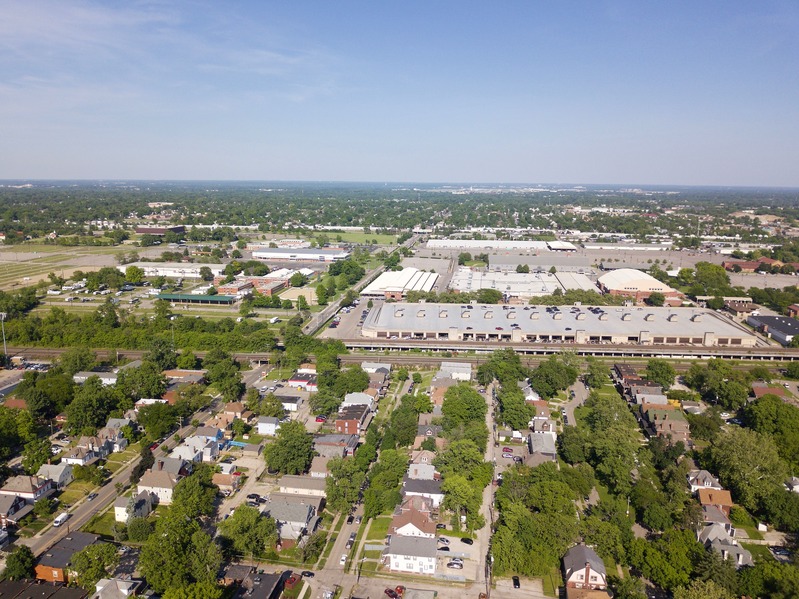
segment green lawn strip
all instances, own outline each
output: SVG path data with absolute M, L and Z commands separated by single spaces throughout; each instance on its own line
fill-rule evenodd
M 390 516 L 379 516 L 373 519 L 367 536 L 366 538 L 367 542 L 374 540 L 382 542 L 388 534 L 388 530 L 392 519 Z
M 741 542 L 740 545 L 751 553 L 754 560 L 757 561 L 776 561 L 766 545 Z
M 62 505 L 73 505 L 78 501 L 82 499 L 92 491 L 97 486 L 88 481 L 72 481 L 58 498 Z
M 91 518 L 83 528 L 84 531 L 100 535 L 109 538 L 113 538 L 113 527 L 115 523 L 115 513 L 112 507 L 101 514 L 97 514 Z
M 551 597 L 558 597 L 558 589 L 563 583 L 559 568 L 553 568 L 548 575 L 542 576 L 542 585 L 544 594 Z

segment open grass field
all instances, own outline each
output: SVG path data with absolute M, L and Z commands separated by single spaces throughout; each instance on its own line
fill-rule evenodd
M 92 491 L 97 486 L 92 483 L 87 481 L 74 481 L 69 484 L 59 497 L 62 504 L 71 505 L 82 499 Z
M 367 541 L 375 540 L 380 541 L 384 540 L 388 532 L 391 521 L 391 517 L 387 516 L 379 516 L 373 520 L 369 529 L 367 537 Z
M 83 529 L 84 531 L 100 535 L 107 538 L 113 538 L 113 528 L 115 521 L 114 509 L 109 509 L 103 513 L 96 515 L 89 520 Z
M 331 240 L 331 244 L 340 237 L 343 242 L 361 244 L 372 243 L 375 239 L 379 245 L 392 245 L 396 244 L 396 235 L 358 232 L 345 232 L 339 233 L 335 232 L 327 233 Z

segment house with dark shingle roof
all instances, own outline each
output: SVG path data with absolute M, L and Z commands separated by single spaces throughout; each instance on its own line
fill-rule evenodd
M 602 590 L 607 588 L 607 575 L 605 566 L 603 561 L 593 549 L 583 544 L 579 544 L 568 550 L 563 558 L 564 580 L 567 588 Z

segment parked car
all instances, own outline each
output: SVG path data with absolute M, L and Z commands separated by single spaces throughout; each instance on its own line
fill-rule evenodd
M 87 501 L 91 501 L 95 499 L 98 495 L 98 494 L 94 492 L 87 495 Z
M 447 546 L 440 546 L 442 547 L 438 547 L 438 551 L 447 552 L 451 551 L 449 550 L 451 549 Z
M 502 454 L 503 459 L 504 458 L 512 459 L 514 457 L 512 453 L 504 452 Z
M 315 576 L 314 572 L 308 571 L 302 571 L 301 574 L 302 577 L 312 578 Z
M 515 589 L 519 589 L 520 587 L 520 580 L 518 576 L 513 576 L 512 578 L 513 588 Z
M 450 540 L 444 537 L 439 537 L 438 539 L 438 543 L 444 545 L 450 545 Z
M 360 525 L 362 522 L 362 515 L 361 517 L 360 515 L 355 518 L 355 524 Z
M 261 498 L 260 495 L 259 495 L 255 493 L 251 493 L 246 496 L 246 499 L 251 501 L 260 502 Z
M 436 524 L 436 530 L 446 529 L 446 524 L 440 523 Z
M 461 537 L 461 542 L 468 545 L 473 545 L 474 543 L 473 539 L 467 537 L 463 537 L 462 539 Z
M 503 447 L 502 450 L 502 452 L 511 453 L 513 453 L 513 449 L 509 447 Z
M 318 422 L 323 423 L 327 421 L 327 417 L 324 415 L 318 415 L 317 417 L 316 415 L 315 421 Z
M 348 525 L 352 524 L 354 521 L 354 517 L 351 513 L 347 518 L 346 523 Z
M 340 565 L 344 566 L 346 564 L 347 558 L 347 554 L 342 554 L 341 558 L 340 559 Z
M 463 569 L 463 564 L 459 562 L 450 561 L 447 565 L 446 567 L 452 569 Z
M 385 588 L 384 593 L 391 599 L 398 599 L 398 595 L 397 594 L 394 590 L 390 588 Z

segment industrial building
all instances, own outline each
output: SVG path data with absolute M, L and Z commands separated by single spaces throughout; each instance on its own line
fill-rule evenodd
M 123 275 L 128 267 L 133 266 L 143 269 L 145 277 L 151 277 L 162 276 L 172 278 L 181 278 L 200 279 L 200 269 L 207 266 L 215 277 L 222 275 L 226 265 L 222 264 L 189 263 L 175 262 L 171 263 L 167 262 L 142 262 L 116 266 Z
M 601 275 L 598 280 L 599 287 L 605 292 L 614 295 L 628 297 L 638 302 L 646 300 L 651 294 L 656 292 L 664 295 L 668 304 L 673 305 L 681 305 L 684 295 L 648 274 L 639 270 L 627 268 L 623 268 Z
M 427 243 L 427 249 L 446 249 L 467 251 L 491 249 L 496 250 L 554 251 L 576 251 L 577 247 L 569 242 L 557 241 L 548 242 L 544 241 L 484 239 L 480 240 L 464 239 L 430 239 Z
M 349 257 L 350 252 L 340 248 L 265 248 L 254 250 L 252 254 L 253 259 L 280 261 L 321 262 L 332 262 L 345 260 Z
M 769 337 L 774 339 L 784 346 L 788 346 L 799 333 L 799 321 L 793 318 L 782 316 L 764 316 L 752 314 L 747 319 L 747 324 Z
M 586 275 L 572 272 L 551 274 L 547 272 L 519 273 L 510 271 L 484 271 L 461 267 L 453 276 L 450 283 L 450 288 L 462 292 L 470 292 L 482 289 L 494 289 L 500 291 L 507 298 L 528 298 L 551 295 L 557 290 L 563 291 L 572 289 L 583 290 L 600 291 Z
M 754 347 L 757 338 L 744 328 L 706 309 L 634 308 L 581 306 L 569 308 L 481 304 L 387 303 L 372 308 L 362 327 L 362 335 L 369 338 L 515 342 L 625 344 L 650 345 L 687 345 L 713 347 Z
M 436 273 L 422 271 L 412 267 L 397 271 L 388 271 L 383 273 L 362 290 L 360 296 L 369 299 L 388 299 L 399 300 L 405 298 L 409 291 L 417 291 L 428 292 L 432 290 L 440 276 Z

